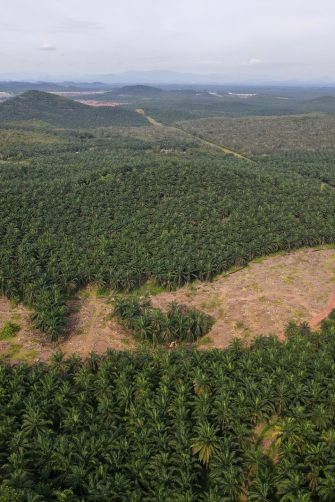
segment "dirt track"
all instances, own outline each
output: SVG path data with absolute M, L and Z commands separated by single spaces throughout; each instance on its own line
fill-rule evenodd
M 152 117 L 147 115 L 143 109 L 136 109 L 136 112 L 144 116 L 148 121 L 152 125 L 157 128 L 164 128 L 175 132 L 178 134 L 182 133 L 182 134 L 190 137 L 196 140 L 204 145 L 214 148 L 223 152 L 234 156 L 240 159 L 250 161 L 248 162 L 253 162 L 251 159 L 242 154 L 223 145 L 207 139 L 205 139 L 200 136 L 190 132 L 180 127 L 167 125 L 162 124 Z

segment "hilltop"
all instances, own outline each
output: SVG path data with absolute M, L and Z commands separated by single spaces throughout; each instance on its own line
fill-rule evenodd
M 32 120 L 39 120 L 58 127 L 71 128 L 81 127 L 79 128 L 110 126 L 125 126 L 129 125 L 134 126 L 146 124 L 146 119 L 138 114 L 129 110 L 119 107 L 112 108 L 104 107 L 94 108 L 74 101 L 70 99 L 45 92 L 35 90 L 31 90 L 24 93 L 1 104 L 0 107 L 0 122 L 12 122 Z

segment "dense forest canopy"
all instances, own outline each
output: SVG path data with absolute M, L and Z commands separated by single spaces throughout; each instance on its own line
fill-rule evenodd
M 58 353 L 47 368 L 40 364 L 29 366 L 0 366 L 1 413 L 0 418 L 0 498 L 1 502 L 52 501 L 194 501 L 331 501 L 335 499 L 334 463 L 335 423 L 335 363 L 335 315 L 323 325 L 321 332 L 312 335 L 306 327 L 289 326 L 287 342 L 283 343 L 274 338 L 259 338 L 248 349 L 235 342 L 228 350 L 206 352 L 188 351 L 123 353 L 111 352 L 101 359 L 94 355 L 83 363 L 76 357 L 66 360 Z

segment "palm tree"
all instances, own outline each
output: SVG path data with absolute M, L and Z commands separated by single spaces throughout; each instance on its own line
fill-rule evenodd
M 211 458 L 219 449 L 219 440 L 217 436 L 218 429 L 212 425 L 207 421 L 201 421 L 195 428 L 196 436 L 191 441 L 191 447 L 194 454 L 197 454 L 200 461 L 203 464 L 207 467 Z
M 277 491 L 280 496 L 280 500 L 284 502 L 294 502 L 301 493 L 304 483 L 304 479 L 301 473 L 294 471 L 287 473 L 284 479 L 278 481 L 277 486 Z
M 42 411 L 38 408 L 30 405 L 26 408 L 26 412 L 23 415 L 22 426 L 22 430 L 26 435 L 31 436 L 36 436 L 39 434 L 43 433 L 47 430 L 48 426 L 52 424 L 51 420 L 45 418 Z
M 329 501 L 329 502 L 334 500 L 335 498 L 335 482 L 334 477 L 332 472 L 325 472 L 325 476 L 324 478 L 320 478 L 319 482 L 319 486 L 317 490 L 317 492 L 320 498 L 320 500 Z
M 247 500 L 251 502 L 272 502 L 275 498 L 272 482 L 268 481 L 264 481 L 257 476 L 252 483 L 248 491 Z

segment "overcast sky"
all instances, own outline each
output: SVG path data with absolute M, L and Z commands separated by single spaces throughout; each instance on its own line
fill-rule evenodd
M 60 76 L 109 74 L 132 70 L 170 70 L 206 74 L 212 73 L 219 74 L 228 80 L 256 79 L 261 80 L 279 80 L 294 79 L 335 80 L 335 0 L 125 0 L 0 0 L 0 75 L 33 74 L 47 73 Z

